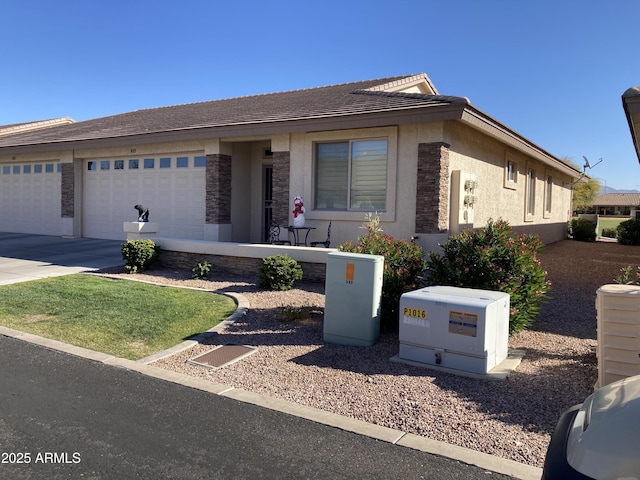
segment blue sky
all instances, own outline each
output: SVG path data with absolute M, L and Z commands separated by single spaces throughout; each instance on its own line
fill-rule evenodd
M 636 0 L 350 0 L 313 2 L 276 0 L 265 1 L 163 0 L 0 0 L 0 41 L 3 46 L 0 64 L 0 125 L 68 116 L 78 121 L 145 108 L 296 89 L 423 72 L 429 76 L 441 94 L 468 97 L 473 105 L 558 157 L 568 157 L 581 166 L 583 154 L 594 164 L 602 157 L 603 162 L 587 172 L 613 188 L 640 190 L 640 169 L 620 99 L 626 88 L 640 85 L 640 63 L 636 57 L 640 43 L 640 2 Z

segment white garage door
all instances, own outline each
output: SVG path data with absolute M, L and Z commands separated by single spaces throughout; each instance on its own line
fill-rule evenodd
M 0 173 L 0 231 L 50 235 L 62 235 L 61 208 L 61 171 L 59 163 L 49 162 L 40 163 L 16 163 L 12 165 L 2 165 Z
M 123 222 L 137 221 L 137 213 L 133 205 L 142 204 L 150 210 L 149 221 L 159 223 L 158 236 L 198 239 L 203 239 L 205 218 L 205 157 L 196 155 L 168 155 L 155 157 L 94 160 L 84 162 L 83 185 L 83 237 L 121 240 L 126 238 L 123 229 Z

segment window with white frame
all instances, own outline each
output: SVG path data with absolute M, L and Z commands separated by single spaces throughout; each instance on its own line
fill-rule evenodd
M 320 210 L 367 211 L 386 211 L 387 177 L 388 143 L 387 139 L 369 139 L 348 141 L 319 143 L 315 143 L 315 208 Z
M 504 187 L 507 188 L 514 189 L 516 188 L 518 172 L 517 169 L 517 163 L 511 158 L 507 157 L 505 161 L 504 182 Z
M 551 175 L 547 174 L 545 182 L 545 193 L 544 210 L 545 214 L 551 213 L 552 205 L 552 199 L 553 179 Z
M 532 217 L 535 213 L 535 189 L 536 177 L 534 169 L 529 168 L 527 171 L 527 177 L 526 200 L 526 217 Z

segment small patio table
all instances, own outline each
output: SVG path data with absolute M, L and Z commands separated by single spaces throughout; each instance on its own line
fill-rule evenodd
M 293 234 L 294 241 L 293 245 L 300 246 L 302 245 L 307 246 L 307 241 L 310 231 L 316 229 L 316 227 L 312 227 L 304 226 L 305 227 L 288 226 L 288 231 Z M 304 242 L 300 242 L 300 231 L 305 231 L 306 229 L 306 233 L 304 238 Z

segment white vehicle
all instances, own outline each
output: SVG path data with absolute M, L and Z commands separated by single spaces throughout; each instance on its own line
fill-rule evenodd
M 613 479 L 636 480 L 640 478 L 640 375 L 615 382 L 598 389 L 581 404 L 573 407 L 562 415 L 556 427 L 549 446 L 545 461 L 542 480 L 563 479 L 561 480 L 584 479 L 606 480 Z

